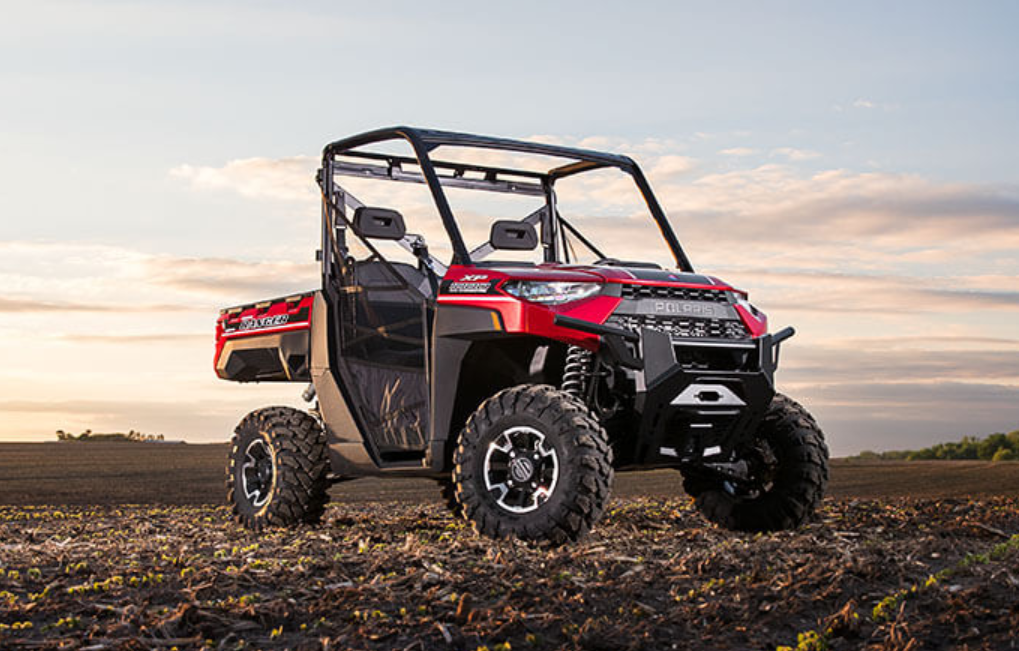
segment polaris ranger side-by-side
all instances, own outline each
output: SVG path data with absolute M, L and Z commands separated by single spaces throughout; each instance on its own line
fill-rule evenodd
M 343 139 L 326 145 L 318 175 L 322 204 L 321 289 L 221 311 L 216 327 L 215 370 L 223 380 L 311 383 L 303 395 L 312 408 L 269 407 L 249 413 L 237 426 L 229 459 L 227 494 L 240 521 L 250 528 L 318 521 L 331 483 L 368 475 L 426 476 L 439 480 L 454 511 L 472 521 L 481 534 L 560 543 L 580 538 L 598 521 L 609 497 L 614 471 L 666 467 L 681 470 L 683 485 L 707 519 L 730 529 L 752 531 L 794 528 L 814 514 L 828 479 L 828 451 L 817 423 L 802 406 L 774 391 L 779 344 L 793 334 L 791 327 L 769 335 L 766 316 L 749 303 L 746 293 L 710 276 L 696 274 L 641 170 L 630 157 L 554 145 L 396 126 Z M 642 196 L 642 214 L 588 219 L 560 203 L 559 185 L 608 169 Z M 424 185 L 441 226 L 425 235 L 392 206 L 363 204 L 339 182 L 345 176 L 380 184 L 398 182 Z M 455 211 L 448 197 L 466 191 L 525 196 L 539 205 L 532 213 L 486 222 L 487 241 L 469 242 L 463 233 L 478 232 L 479 213 Z M 634 259 L 633 251 L 659 244 L 672 256 L 667 265 Z M 383 244 L 407 253 L 409 263 L 382 254 Z M 654 226 L 652 237 L 635 242 L 638 224 Z M 392 142 L 401 143 L 409 153 L 379 151 Z

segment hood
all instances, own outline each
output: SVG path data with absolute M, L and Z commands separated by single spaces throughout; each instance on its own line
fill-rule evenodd
M 446 276 L 447 280 L 459 280 L 464 276 L 477 276 L 484 275 L 490 280 L 514 279 L 577 282 L 590 282 L 595 281 L 626 284 L 630 283 L 663 284 L 673 284 L 690 286 L 707 287 L 730 290 L 731 286 L 718 278 L 701 274 L 643 267 L 576 265 L 557 263 L 544 263 L 537 265 L 524 264 L 518 265 L 510 263 L 468 267 L 460 266 L 451 266 Z

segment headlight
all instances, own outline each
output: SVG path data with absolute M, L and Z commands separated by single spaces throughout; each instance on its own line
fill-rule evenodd
M 575 282 L 512 281 L 511 281 L 503 284 L 502 289 L 511 295 L 533 302 L 551 305 L 555 305 L 578 300 L 594 295 L 601 289 L 601 283 Z
M 764 314 L 755 306 L 745 299 L 741 298 L 735 303 L 740 306 L 741 306 L 749 312 L 753 316 L 758 319 L 763 318 Z

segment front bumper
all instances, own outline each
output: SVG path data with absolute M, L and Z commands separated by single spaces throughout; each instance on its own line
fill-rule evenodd
M 697 339 L 678 340 L 659 330 L 641 328 L 639 332 L 557 315 L 556 324 L 598 335 L 601 341 L 600 360 L 608 366 L 623 369 L 633 378 L 636 385 L 633 404 L 636 420 L 627 424 L 627 433 L 636 430 L 636 436 L 629 436 L 613 445 L 632 446 L 621 456 L 636 467 L 681 466 L 722 463 L 732 458 L 732 452 L 754 435 L 775 394 L 774 375 L 778 363 L 780 344 L 795 333 L 792 327 L 756 338 L 739 340 Z
M 639 426 L 632 457 L 639 466 L 700 464 L 724 461 L 756 431 L 774 396 L 774 378 L 780 342 L 792 334 L 792 330 L 739 342 L 706 343 L 698 341 L 676 342 L 666 334 L 645 328 L 641 330 L 638 348 L 643 369 L 636 371 L 637 393 L 634 406 L 639 418 Z

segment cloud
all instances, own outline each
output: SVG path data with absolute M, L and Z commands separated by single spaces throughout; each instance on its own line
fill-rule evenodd
M 874 102 L 870 100 L 863 98 L 858 98 L 853 102 L 852 106 L 855 108 L 872 109 L 877 108 L 878 105 Z
M 120 305 L 116 304 L 60 302 L 38 301 L 27 299 L 8 299 L 0 297 L 0 313 L 33 313 L 64 312 L 93 312 L 98 313 L 121 312 L 161 312 L 184 311 L 190 309 L 187 305 L 161 304 Z
M 56 312 L 95 311 L 109 311 L 117 308 L 110 306 L 40 301 L 30 299 L 9 299 L 0 297 L 0 313 Z
M 665 155 L 657 158 L 648 172 L 658 178 L 670 178 L 686 176 L 696 168 L 696 160 L 690 157 L 674 155 Z
M 234 304 L 312 289 L 319 285 L 318 266 L 314 263 L 301 263 L 284 260 L 242 260 L 226 258 L 199 258 L 147 253 L 127 248 L 65 242 L 0 242 L 0 282 L 5 294 L 0 300 L 0 313 L 27 315 L 62 312 L 117 315 L 163 312 L 207 312 L 211 303 Z
M 820 384 L 809 390 L 819 404 L 830 404 L 869 409 L 870 413 L 903 420 L 919 417 L 928 417 L 939 413 L 956 421 L 961 422 L 978 410 L 994 411 L 1002 423 L 1019 423 L 1019 387 L 1007 384 L 946 382 L 878 382 Z M 971 429 L 967 427 L 961 431 L 967 432 Z
M 978 350 L 889 350 L 878 347 L 873 350 L 865 339 L 855 346 L 810 345 L 797 348 L 783 363 L 783 380 L 819 386 L 823 384 L 841 384 L 846 382 L 869 383 L 874 382 L 928 384 L 942 382 L 981 383 L 993 380 L 1005 385 L 1019 386 L 1019 349 L 986 348 Z
M 835 169 L 806 174 L 787 164 L 771 164 L 731 171 L 695 174 L 700 162 L 674 153 L 680 146 L 670 141 L 650 139 L 634 142 L 604 137 L 577 139 L 535 135 L 534 140 L 629 151 L 644 150 L 643 164 L 672 218 L 684 232 L 709 233 L 712 241 L 725 244 L 750 238 L 761 243 L 805 242 L 854 246 L 856 251 L 899 247 L 897 254 L 910 256 L 912 262 L 932 261 L 968 243 L 974 245 L 966 253 L 979 255 L 984 245 L 1014 248 L 1019 244 L 1019 193 L 1014 187 L 935 182 L 913 175 L 874 172 L 858 173 Z M 229 189 L 246 196 L 306 201 L 316 193 L 311 177 L 318 160 L 307 155 L 280 159 L 252 158 L 228 162 L 221 167 L 178 166 L 170 174 L 188 180 L 193 186 Z M 593 198 L 612 204 L 624 191 L 622 178 L 616 184 L 592 183 Z M 817 152 L 781 146 L 770 153 L 793 163 L 817 156 Z M 722 151 L 728 156 L 747 155 L 754 150 L 738 147 Z M 481 158 L 506 157 L 498 152 L 479 151 Z M 770 247 L 769 251 L 789 252 L 790 247 Z
M 1014 249 L 1019 243 L 1019 197 L 1015 187 L 933 182 L 914 175 L 831 170 L 804 176 L 786 165 L 767 164 L 750 169 L 702 175 L 688 183 L 657 183 L 658 192 L 674 221 L 685 230 L 705 231 L 717 243 L 751 239 L 759 243 L 787 244 L 781 250 L 789 250 L 792 243 L 818 243 L 862 250 L 893 246 L 915 253 L 926 248 L 935 252 L 955 250 L 962 243 L 978 241 L 980 253 L 991 247 Z
M 818 158 L 822 155 L 815 151 L 800 149 L 789 147 L 781 147 L 771 150 L 770 155 L 773 157 L 783 157 L 791 161 L 798 162 Z
M 721 155 L 735 157 L 745 157 L 754 155 L 758 153 L 757 149 L 746 147 L 736 147 L 732 148 L 724 149 L 717 152 Z
M 320 162 L 316 157 L 301 155 L 275 159 L 259 157 L 233 160 L 220 167 L 183 165 L 172 168 L 169 172 L 171 176 L 185 181 L 195 188 L 209 190 L 229 190 L 247 197 L 304 202 L 317 197 L 319 192 L 314 180 L 314 174 Z
M 168 256 L 152 258 L 148 265 L 148 274 L 154 283 L 167 286 L 179 291 L 210 294 L 240 301 L 241 297 L 265 298 L 274 295 L 285 295 L 313 288 L 319 283 L 317 264 L 282 261 L 271 261 L 255 262 L 221 258 L 184 258 Z
M 150 334 L 67 334 L 56 335 L 58 339 L 76 344 L 108 344 L 125 345 L 135 344 L 139 345 L 184 343 L 191 344 L 208 343 L 212 337 L 211 333 L 199 334 L 177 333 L 154 333 Z
M 770 289 L 767 300 L 770 307 L 790 309 L 798 311 L 841 312 L 868 312 L 875 315 L 891 313 L 912 314 L 920 312 L 954 312 L 984 309 L 1013 311 L 1019 309 L 1019 290 L 1002 289 L 944 288 L 956 284 L 955 280 L 885 275 L 840 273 L 817 271 L 777 271 L 745 268 L 720 271 L 721 275 L 731 279 L 745 279 L 755 285 L 767 285 Z
M 899 377 L 890 377 L 896 363 L 924 365 L 922 357 L 893 359 L 884 367 L 876 355 L 873 360 L 852 369 L 852 373 L 842 377 L 845 367 L 838 367 L 833 374 L 840 381 L 823 381 L 828 375 L 826 368 L 798 369 L 788 359 L 777 375 L 779 390 L 791 395 L 805 406 L 819 421 L 834 455 L 852 454 L 864 449 L 884 450 L 924 447 L 939 441 L 957 440 L 964 435 L 984 436 L 991 433 L 1019 429 L 1019 386 L 1014 385 L 1015 378 L 1006 378 L 1007 382 L 994 382 L 997 377 L 977 378 L 980 368 L 993 368 L 991 360 L 981 360 L 976 365 L 947 357 L 926 365 L 927 370 L 957 374 L 951 367 L 954 362 L 964 363 L 967 370 L 960 376 L 972 378 L 970 382 L 924 378 L 918 368 L 903 367 Z
M 1019 246 L 1019 192 L 1013 187 L 936 182 L 914 175 L 836 170 L 804 174 L 792 164 L 814 153 L 785 147 L 771 153 L 791 160 L 786 164 L 771 163 L 746 169 L 696 174 L 699 162 L 673 153 L 680 147 L 670 141 L 631 141 L 602 137 L 579 140 L 542 135 L 534 140 L 631 151 L 636 147 L 647 153 L 644 163 L 652 183 L 695 260 L 707 260 L 711 269 L 730 269 L 757 263 L 771 270 L 838 271 L 848 277 L 839 280 L 831 276 L 821 279 L 827 288 L 837 284 L 841 294 L 886 290 L 942 305 L 955 300 L 959 305 L 1012 307 L 1015 297 L 1003 283 L 966 287 L 965 274 L 986 275 L 995 264 L 1003 277 L 1017 276 L 1012 254 Z M 608 208 L 613 216 L 623 211 L 643 212 L 630 182 L 620 174 L 605 179 L 603 171 L 575 177 L 585 201 L 582 214 Z M 203 277 L 198 265 L 184 265 L 179 272 L 169 271 L 167 281 L 181 287 L 214 289 L 218 285 L 243 288 L 252 280 L 243 269 Z M 617 247 L 642 247 L 626 236 L 632 224 L 614 217 L 594 223 L 590 235 L 597 241 L 615 241 Z M 248 159 L 248 163 L 279 179 L 264 185 L 276 189 L 292 176 L 292 160 Z M 938 287 L 929 282 L 932 266 L 968 263 L 966 273 L 947 271 Z M 236 161 L 208 172 L 208 178 L 227 178 L 247 162 Z M 747 242 L 754 242 L 753 255 L 746 255 Z M 233 187 L 237 192 L 253 192 L 242 185 Z M 297 197 L 300 193 L 288 191 L 277 195 Z M 858 277 L 851 288 L 849 277 Z M 915 283 L 917 275 L 928 280 Z M 582 219 L 573 220 L 583 228 Z
M 899 336 L 895 337 L 835 338 L 829 340 L 831 344 L 853 349 L 866 348 L 870 350 L 901 350 L 928 351 L 947 347 L 951 350 L 960 350 L 975 347 L 996 347 L 1010 351 L 1019 347 L 1019 339 L 1003 337 L 924 335 L 926 336 Z

